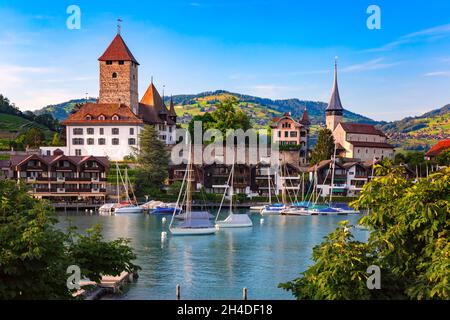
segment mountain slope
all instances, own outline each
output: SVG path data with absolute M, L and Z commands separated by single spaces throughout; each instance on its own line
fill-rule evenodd
M 34 112 L 37 115 L 45 114 L 46 113 L 50 113 L 55 119 L 62 120 L 66 119 L 68 116 L 72 111 L 77 104 L 81 104 L 85 103 L 87 99 L 76 99 L 53 105 L 49 105 L 38 110 Z M 96 102 L 96 98 L 89 97 L 87 101 L 90 102 Z
M 194 95 L 177 95 L 172 97 L 176 108 L 177 113 L 180 117 L 180 122 L 184 124 L 188 122 L 193 115 L 214 110 L 214 106 L 218 101 L 227 97 L 233 96 L 237 98 L 239 103 L 240 108 L 249 114 L 255 125 L 259 127 L 267 125 L 272 118 L 286 112 L 291 112 L 294 118 L 300 118 L 305 107 L 307 108 L 310 118 L 312 124 L 323 124 L 325 120 L 325 111 L 327 104 L 323 102 L 313 101 L 308 101 L 296 99 L 274 100 L 224 91 L 225 90 L 219 90 L 212 92 L 206 92 Z M 378 122 L 363 116 L 346 110 L 344 113 L 344 120 L 354 122 L 375 124 Z M 167 104 L 170 98 L 165 98 Z
M 438 109 L 434 110 L 417 117 L 408 117 L 398 121 L 386 123 L 381 126 L 381 129 L 386 132 L 396 146 L 400 146 L 403 150 L 426 150 L 440 140 L 450 138 L 450 104 Z

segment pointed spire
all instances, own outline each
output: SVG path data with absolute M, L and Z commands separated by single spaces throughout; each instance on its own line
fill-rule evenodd
M 302 118 L 300 122 L 300 123 L 305 125 L 309 125 L 311 124 L 309 119 L 309 115 L 306 107 L 305 106 Z
M 169 116 L 174 117 L 176 117 L 177 116 L 174 108 L 173 98 L 171 94 L 170 101 L 169 112 Z
M 138 61 L 134 57 L 121 36 L 119 32 L 102 55 L 98 60 L 101 61 L 121 61 L 119 60 L 127 61 L 131 61 L 139 65 Z
M 343 109 L 340 98 L 338 84 L 337 63 L 337 57 L 335 58 L 334 77 L 333 87 L 332 91 L 330 101 L 326 110 L 327 111 L 342 111 Z

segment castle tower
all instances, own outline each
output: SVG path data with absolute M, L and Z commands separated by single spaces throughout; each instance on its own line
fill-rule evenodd
M 326 127 L 333 132 L 339 123 L 342 122 L 343 114 L 343 109 L 340 98 L 338 86 L 337 73 L 337 61 L 335 62 L 334 77 L 334 82 L 332 91 L 330 101 L 326 110 Z
M 120 26 L 117 34 L 102 56 L 98 59 L 100 64 L 100 84 L 99 103 L 121 103 L 130 107 L 133 112 L 137 115 L 139 111 L 138 86 L 138 68 L 139 64 L 128 48 L 120 34 Z

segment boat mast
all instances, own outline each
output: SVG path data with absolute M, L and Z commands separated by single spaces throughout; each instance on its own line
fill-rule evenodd
M 116 186 L 117 192 L 117 202 L 119 205 L 120 201 L 120 193 L 119 176 L 119 167 L 117 161 L 116 162 L 116 176 L 117 182 Z
M 335 170 L 336 152 L 336 144 L 335 142 L 334 148 L 334 152 L 332 158 L 332 169 L 331 186 L 331 187 L 330 197 L 329 202 L 331 206 L 333 193 L 334 187 L 334 180 Z

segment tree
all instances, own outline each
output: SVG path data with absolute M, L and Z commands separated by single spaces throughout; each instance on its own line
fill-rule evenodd
M 314 149 L 312 150 L 311 155 L 310 163 L 313 165 L 318 163 L 321 161 L 331 159 L 334 152 L 334 139 L 332 133 L 329 129 L 323 128 L 325 129 L 320 130 L 318 137 L 317 143 Z
M 171 195 L 177 195 L 179 194 L 182 187 L 182 182 L 178 181 L 175 181 L 169 186 L 167 192 Z
M 441 166 L 450 166 L 450 150 L 447 150 L 439 154 L 436 158 L 436 163 Z
M 450 221 L 448 217 L 450 210 L 450 167 L 413 183 L 405 179 L 403 168 L 383 167 L 376 166 L 377 177 L 365 185 L 358 200 L 352 204 L 359 209 L 368 209 L 370 213 L 362 217 L 358 223 L 370 229 L 370 236 L 366 243 L 354 241 L 351 235 L 351 227 L 347 222 L 343 224 L 313 251 L 314 264 L 305 271 L 300 278 L 280 285 L 283 289 L 289 290 L 299 299 L 450 299 L 450 287 L 448 283 L 450 276 Z M 366 268 L 374 264 L 381 268 L 381 290 L 370 290 L 365 286 L 369 275 Z
M 53 146 L 60 146 L 61 144 L 60 137 L 59 133 L 54 133 L 51 144 Z
M 237 108 L 239 103 L 235 97 L 231 97 L 219 102 L 216 106 L 216 110 L 212 112 L 212 116 L 216 123 L 214 128 L 220 130 L 225 135 L 227 130 L 232 129 L 242 129 L 245 131 L 251 128 L 250 120 L 246 114 L 242 110 Z
M 31 147 L 35 148 L 40 147 L 43 143 L 45 139 L 44 133 L 39 129 L 34 127 L 25 133 L 25 144 Z
M 135 189 L 138 195 L 152 194 L 157 190 L 160 190 L 168 175 L 169 157 L 168 153 L 166 150 L 163 142 L 159 140 L 155 128 L 149 125 L 146 125 L 140 134 L 140 146 L 139 150 L 135 150 L 136 156 L 136 160 L 138 165 L 136 173 L 136 184 Z
M 209 129 L 217 129 L 221 131 L 225 137 L 227 129 L 242 129 L 245 131 L 251 128 L 250 120 L 247 115 L 242 110 L 238 108 L 238 100 L 234 97 L 230 97 L 216 104 L 216 109 L 211 113 L 207 112 L 202 115 L 197 115 L 192 118 L 188 126 L 191 137 L 194 137 L 194 121 L 201 121 L 203 132 Z
M 72 291 L 67 288 L 67 268 L 71 265 L 76 265 L 80 267 L 82 277 L 87 277 L 91 280 L 98 282 L 102 274 L 116 276 L 123 271 L 134 272 L 140 268 L 132 263 L 136 257 L 129 245 L 129 240 L 123 239 L 107 242 L 103 240 L 100 227 L 89 230 L 86 235 L 79 235 L 73 227 L 66 233 L 56 228 L 57 219 L 53 208 L 45 201 L 33 199 L 27 192 L 26 185 L 9 180 L 0 180 L 0 250 L 0 299 L 70 299 Z

